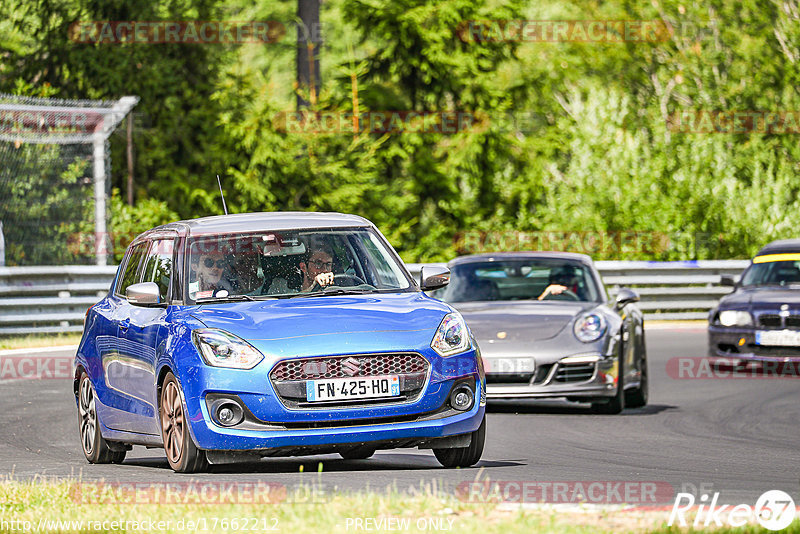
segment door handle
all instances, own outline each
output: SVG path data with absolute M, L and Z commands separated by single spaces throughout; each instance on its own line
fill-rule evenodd
M 123 332 L 127 331 L 130 325 L 130 320 L 131 319 L 127 318 L 120 321 L 119 326 L 120 330 Z

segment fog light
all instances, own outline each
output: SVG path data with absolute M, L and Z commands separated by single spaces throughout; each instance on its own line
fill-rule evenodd
M 474 396 L 472 390 L 465 386 L 462 386 L 454 391 L 451 395 L 451 406 L 455 409 L 461 411 L 466 411 L 472 408 L 474 401 Z
M 221 423 L 226 425 L 231 423 L 234 419 L 234 413 L 229 407 L 225 407 L 219 410 L 218 416 Z
M 243 420 L 244 416 L 243 408 L 237 403 L 230 400 L 218 400 L 213 404 L 211 412 L 216 422 L 222 426 L 228 427 L 237 425 Z

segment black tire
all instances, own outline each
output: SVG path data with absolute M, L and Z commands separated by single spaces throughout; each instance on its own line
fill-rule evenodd
M 78 416 L 79 434 L 81 438 L 82 449 L 87 460 L 93 464 L 123 463 L 126 454 L 126 450 L 112 450 L 112 445 L 116 448 L 115 444 L 111 444 L 102 437 L 100 430 L 100 425 L 96 410 L 95 391 L 88 376 L 84 370 L 79 378 L 78 397 Z
M 468 447 L 440 449 L 433 449 L 434 454 L 438 461 L 446 468 L 465 467 L 469 467 L 478 463 L 482 455 L 485 443 L 486 427 L 486 417 L 484 416 L 480 426 L 477 430 L 471 433 L 471 442 Z
M 643 354 L 641 361 L 641 372 L 640 385 L 637 387 L 626 392 L 625 405 L 631 408 L 640 408 L 646 406 L 648 402 L 649 391 L 649 387 L 647 363 L 647 358 Z
M 208 464 L 205 452 L 197 448 L 191 436 L 186 419 L 182 393 L 178 381 L 170 371 L 166 376 L 162 385 L 160 398 L 159 411 L 164 449 L 169 465 L 175 472 L 184 473 L 195 473 L 207 470 Z
M 360 447 L 356 448 L 342 451 L 339 451 L 340 456 L 344 459 L 349 460 L 364 460 L 369 458 L 373 456 L 376 451 L 372 448 L 366 447 Z
M 618 371 L 617 390 L 615 395 L 604 402 L 596 402 L 592 403 L 591 408 L 593 413 L 611 415 L 615 415 L 621 413 L 625 408 L 626 402 L 626 397 L 624 387 L 625 367 L 624 363 L 625 359 L 624 343 L 620 342 L 620 349 L 618 359 Z

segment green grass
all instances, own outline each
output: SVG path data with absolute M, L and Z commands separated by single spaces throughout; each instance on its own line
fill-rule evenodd
M 89 522 L 107 522 L 105 527 L 115 527 L 109 521 L 169 521 L 167 528 L 141 529 L 132 524 L 118 524 L 116 530 L 122 532 L 277 532 L 297 534 L 307 533 L 388 532 L 456 532 L 460 534 L 518 533 L 676 532 L 680 530 L 665 528 L 668 511 L 561 511 L 550 509 L 522 509 L 489 503 L 464 502 L 438 489 L 436 483 L 423 483 L 416 489 L 403 492 L 393 490 L 347 493 L 313 492 L 308 488 L 287 493 L 283 492 L 277 503 L 241 504 L 170 504 L 163 499 L 157 504 L 123 504 L 108 492 L 84 492 L 85 498 L 79 497 L 75 491 L 79 481 L 47 481 L 42 479 L 22 482 L 8 479 L 0 482 L 0 532 L 11 531 L 11 521 L 30 521 L 34 530 L 41 520 L 83 521 L 83 532 L 98 531 L 99 524 Z M 407 527 L 394 522 L 395 530 L 357 527 L 356 520 L 390 520 L 408 520 Z M 744 527 L 730 532 L 761 532 L 757 527 Z M 800 522 L 796 521 L 786 532 L 800 532 Z M 74 525 L 62 527 L 61 532 L 78 532 Z M 188 530 L 185 523 L 190 520 L 198 522 L 194 530 Z M 234 527 L 234 519 L 238 520 L 238 528 Z
M 62 345 L 77 345 L 81 338 L 81 333 L 62 333 L 60 334 L 38 334 L 23 336 L 0 337 L 0 350 L 27 348 L 37 348 Z

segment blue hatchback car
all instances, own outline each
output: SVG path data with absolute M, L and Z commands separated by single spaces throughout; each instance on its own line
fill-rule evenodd
M 76 356 L 74 386 L 82 448 L 89 463 L 120 463 L 133 445 L 164 448 L 170 466 L 177 472 L 197 472 L 212 464 L 258 460 L 264 457 L 336 453 L 347 459 L 366 459 L 379 449 L 411 447 L 430 448 L 444 467 L 471 466 L 480 461 L 485 439 L 485 379 L 478 347 L 462 317 L 451 307 L 422 293 L 448 284 L 449 270 L 425 267 L 419 284 L 411 277 L 399 257 L 375 226 L 361 217 L 332 213 L 290 213 L 286 212 L 216 216 L 164 225 L 139 235 L 128 248 L 108 295 L 88 310 L 82 339 Z

